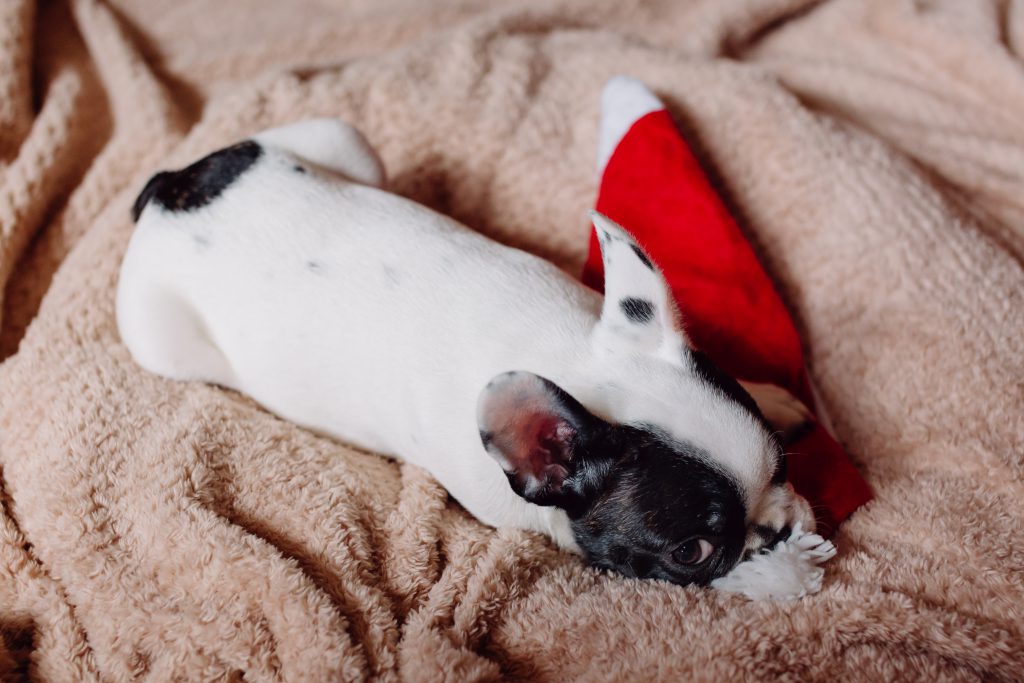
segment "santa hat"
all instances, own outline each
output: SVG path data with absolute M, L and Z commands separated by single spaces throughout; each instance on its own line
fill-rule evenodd
M 818 531 L 826 537 L 859 506 L 871 499 L 871 491 L 826 426 L 827 421 L 815 398 L 804 362 L 800 339 L 783 303 L 742 232 L 712 187 L 661 101 L 640 81 L 619 75 L 608 82 L 602 95 L 598 167 L 601 179 L 596 209 L 628 230 L 661 269 L 675 298 L 691 342 L 726 372 L 740 380 L 776 384 L 803 401 L 820 418 L 810 433 L 787 445 L 789 482 L 809 501 L 818 521 Z M 582 281 L 599 290 L 603 290 L 603 271 L 598 238 L 593 231 Z

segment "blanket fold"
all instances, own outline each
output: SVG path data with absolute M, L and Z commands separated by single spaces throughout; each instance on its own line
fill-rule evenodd
M 1024 482 L 1024 198 L 1024 10 L 1017 0 L 764 0 L 487 2 L 483 0 L 258 3 L 137 0 L 11 0 L 0 6 L 0 415 L 0 677 L 34 676 L 45 680 L 212 679 L 287 680 L 730 680 L 786 677 L 825 680 L 1015 680 L 1024 664 Z M 638 76 L 664 99 L 775 284 L 801 336 L 813 378 L 840 439 L 876 496 L 840 527 L 821 593 L 786 605 L 755 603 L 707 590 L 628 580 L 591 570 L 533 534 L 485 528 L 462 511 L 425 472 L 303 432 L 228 390 L 155 378 L 135 366 L 115 331 L 113 297 L 120 259 L 131 231 L 130 204 L 148 176 L 271 126 L 309 117 L 338 116 L 357 125 L 381 153 L 393 190 L 444 211 L 496 239 L 529 249 L 578 274 L 586 256 L 601 87 L 618 72 Z

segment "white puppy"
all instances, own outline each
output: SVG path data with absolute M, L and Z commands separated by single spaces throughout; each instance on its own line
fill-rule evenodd
M 135 203 L 137 226 L 122 266 L 116 309 L 121 336 L 140 366 L 171 378 L 216 383 L 246 393 L 270 410 L 309 429 L 428 469 L 468 511 L 487 524 L 537 530 L 592 563 L 627 575 L 703 584 L 725 577 L 718 585 L 755 596 L 790 597 L 817 589 L 832 544 L 792 528 L 814 528 L 809 506 L 786 484 L 783 453 L 762 413 L 747 392 L 687 345 L 672 298 L 660 273 L 625 229 L 594 213 L 607 276 L 605 298 L 538 257 L 501 245 L 419 204 L 381 189 L 384 173 L 373 151 L 354 129 L 336 120 L 314 120 L 272 130 L 212 154 L 180 171 L 156 174 Z

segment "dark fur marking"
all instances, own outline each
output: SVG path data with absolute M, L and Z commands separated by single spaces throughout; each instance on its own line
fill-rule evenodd
M 742 387 L 737 381 L 719 369 L 707 355 L 699 351 L 688 351 L 695 373 L 710 386 L 717 389 L 726 397 L 738 403 L 746 409 L 770 431 L 772 431 L 771 426 L 764 417 L 753 398 Z
M 792 530 L 790 526 L 784 525 L 769 542 L 768 547 L 769 549 L 774 547 L 779 543 L 788 540 L 792 534 Z
M 758 524 L 754 527 L 754 531 L 759 536 L 764 543 L 761 547 L 761 552 L 766 553 L 780 543 L 793 536 L 793 529 L 787 525 L 783 525 L 782 528 L 777 529 L 765 524 Z
M 764 427 L 767 431 L 774 434 L 774 429 L 765 417 L 750 394 L 734 379 L 717 367 L 706 354 L 698 351 L 686 350 L 693 362 L 693 367 L 697 375 L 701 377 L 707 384 L 715 388 L 728 398 L 737 402 L 755 417 Z M 776 485 L 784 483 L 787 478 L 788 462 L 784 452 L 780 450 L 770 482 Z
M 780 485 L 786 483 L 788 472 L 788 462 L 785 454 L 781 454 L 776 463 L 776 466 L 770 483 L 774 485 Z
M 708 455 L 692 444 L 680 443 L 647 426 L 607 426 L 583 437 L 578 454 L 579 469 L 573 479 L 589 479 L 580 510 L 568 510 L 575 538 L 589 563 L 635 578 L 657 578 L 684 585 L 691 583 L 705 584 L 729 571 L 739 560 L 745 538 L 746 510 L 737 484 L 708 463 Z M 717 548 L 706 563 L 684 567 L 673 559 L 673 551 L 689 539 L 706 538 Z
M 306 268 L 311 272 L 315 273 L 319 273 L 322 269 L 322 264 L 314 260 L 310 260 L 306 262 Z
M 765 554 L 769 552 L 780 543 L 788 539 L 791 534 L 791 529 L 787 525 L 778 530 L 770 526 L 757 524 L 753 528 L 753 532 L 760 538 L 761 542 L 760 546 L 755 550 L 759 554 Z M 753 553 L 753 551 L 747 551 L 743 559 L 748 559 Z
M 753 530 L 762 540 L 762 548 L 768 547 L 770 543 L 776 536 L 778 532 L 772 527 L 765 525 L 755 525 Z
M 650 259 L 639 246 L 635 244 L 630 244 L 631 248 L 642 263 L 649 269 L 653 271 L 654 267 Z
M 136 199 L 131 210 L 131 214 L 134 222 L 137 222 L 143 210 L 158 189 L 167 179 L 172 174 L 168 172 L 160 172 L 150 178 Z
M 306 173 L 307 172 L 306 168 L 300 165 L 297 164 L 293 166 L 293 168 L 296 172 L 302 173 Z
M 651 302 L 641 299 L 629 297 L 620 301 L 620 307 L 627 318 L 632 322 L 642 324 L 650 322 L 653 318 L 654 314 L 654 306 Z
M 133 205 L 132 214 L 136 221 L 149 201 L 154 200 L 169 211 L 191 211 L 207 205 L 215 199 L 257 161 L 262 154 L 262 149 L 258 143 L 248 140 L 212 153 L 180 171 L 158 173 L 148 182 Z
M 544 455 L 558 456 L 553 465 L 562 472 L 538 471 L 531 452 L 524 456 L 519 446 L 503 433 L 504 419 L 494 427 L 482 425 L 479 434 L 483 447 L 501 462 L 511 489 L 534 505 L 557 506 L 567 512 L 575 538 L 589 564 L 633 577 L 662 579 L 679 584 L 707 583 L 730 570 L 741 555 L 746 537 L 746 509 L 738 484 L 711 463 L 709 455 L 692 443 L 680 442 L 647 425 L 613 425 L 590 413 L 582 404 L 555 384 L 542 378 L 545 412 L 569 427 L 544 436 L 538 444 Z M 698 538 L 711 542 L 715 550 L 705 562 L 693 565 L 682 564 L 674 554 L 683 545 Z M 500 384 L 513 373 L 506 373 L 491 382 Z

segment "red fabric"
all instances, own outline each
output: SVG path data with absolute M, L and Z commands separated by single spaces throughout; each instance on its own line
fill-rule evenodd
M 785 388 L 813 408 L 814 404 L 804 364 L 800 340 L 789 314 L 752 249 L 712 187 L 665 109 L 649 113 L 634 123 L 615 150 L 604 171 L 596 209 L 630 231 L 664 273 L 678 305 L 690 340 L 728 374 L 743 380 L 774 383 Z M 788 447 L 790 483 L 811 503 L 817 517 L 819 532 L 828 535 L 858 507 L 871 499 L 871 491 L 837 442 L 820 424 L 813 432 Z M 583 276 L 585 284 L 603 290 L 603 268 L 596 233 L 591 231 L 590 249 Z

